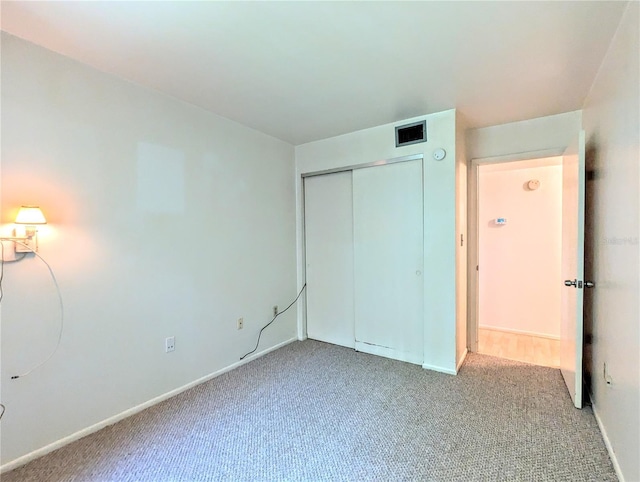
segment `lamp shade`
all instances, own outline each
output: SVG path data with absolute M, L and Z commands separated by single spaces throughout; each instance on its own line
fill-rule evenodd
M 42 224 L 46 224 L 47 222 L 41 210 L 38 206 L 22 206 L 19 211 L 16 217 L 15 222 L 17 224 L 25 224 L 29 225 Z

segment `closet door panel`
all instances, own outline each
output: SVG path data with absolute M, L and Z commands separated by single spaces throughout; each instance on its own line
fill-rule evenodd
M 349 171 L 306 178 L 304 182 L 305 196 L 305 231 L 307 302 L 307 336 L 312 339 L 353 348 L 355 339 L 354 330 L 353 228 L 352 185 L 352 173 Z
M 353 175 L 354 291 L 355 295 L 355 337 L 357 350 L 419 364 L 423 363 L 423 204 L 422 177 L 422 161 L 418 160 L 354 170 Z

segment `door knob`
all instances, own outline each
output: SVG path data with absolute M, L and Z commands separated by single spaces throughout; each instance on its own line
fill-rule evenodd
M 573 280 L 566 280 L 564 281 L 564 285 L 568 287 L 572 286 L 575 287 L 577 286 L 577 280 L 575 279 Z
M 595 283 L 592 281 L 585 281 L 584 284 L 585 288 L 593 288 L 595 287 Z
M 419 270 L 417 270 L 416 273 L 417 276 L 420 276 L 421 275 L 421 271 Z

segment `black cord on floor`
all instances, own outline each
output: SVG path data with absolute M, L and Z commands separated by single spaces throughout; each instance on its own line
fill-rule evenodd
M 258 348 L 261 336 L 263 331 L 274 322 L 277 317 L 284 313 L 296 303 L 299 298 L 306 287 L 306 282 L 301 289 L 297 296 L 291 304 L 286 308 L 282 311 L 276 314 L 273 319 L 262 328 L 259 333 L 257 342 L 255 348 L 240 358 L 242 360 L 249 355 L 255 352 Z

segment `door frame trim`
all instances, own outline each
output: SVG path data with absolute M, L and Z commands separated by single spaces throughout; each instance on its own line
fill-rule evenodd
M 497 164 L 562 156 L 566 148 L 560 147 L 550 149 L 522 152 L 498 156 L 470 159 L 468 175 L 468 228 L 467 291 L 468 295 L 467 314 L 467 342 L 468 350 L 472 352 L 478 352 L 478 321 L 479 285 L 478 279 L 479 271 L 473 267 L 479 265 L 479 236 L 478 213 L 479 202 L 478 195 L 478 185 L 479 179 L 478 170 L 481 165 Z
M 334 168 L 323 170 L 310 172 L 301 174 L 301 178 L 330 174 L 347 171 L 352 171 L 358 169 L 380 166 L 404 162 L 424 159 L 424 154 L 415 154 L 413 155 L 403 156 L 395 158 L 364 163 L 341 167 Z

